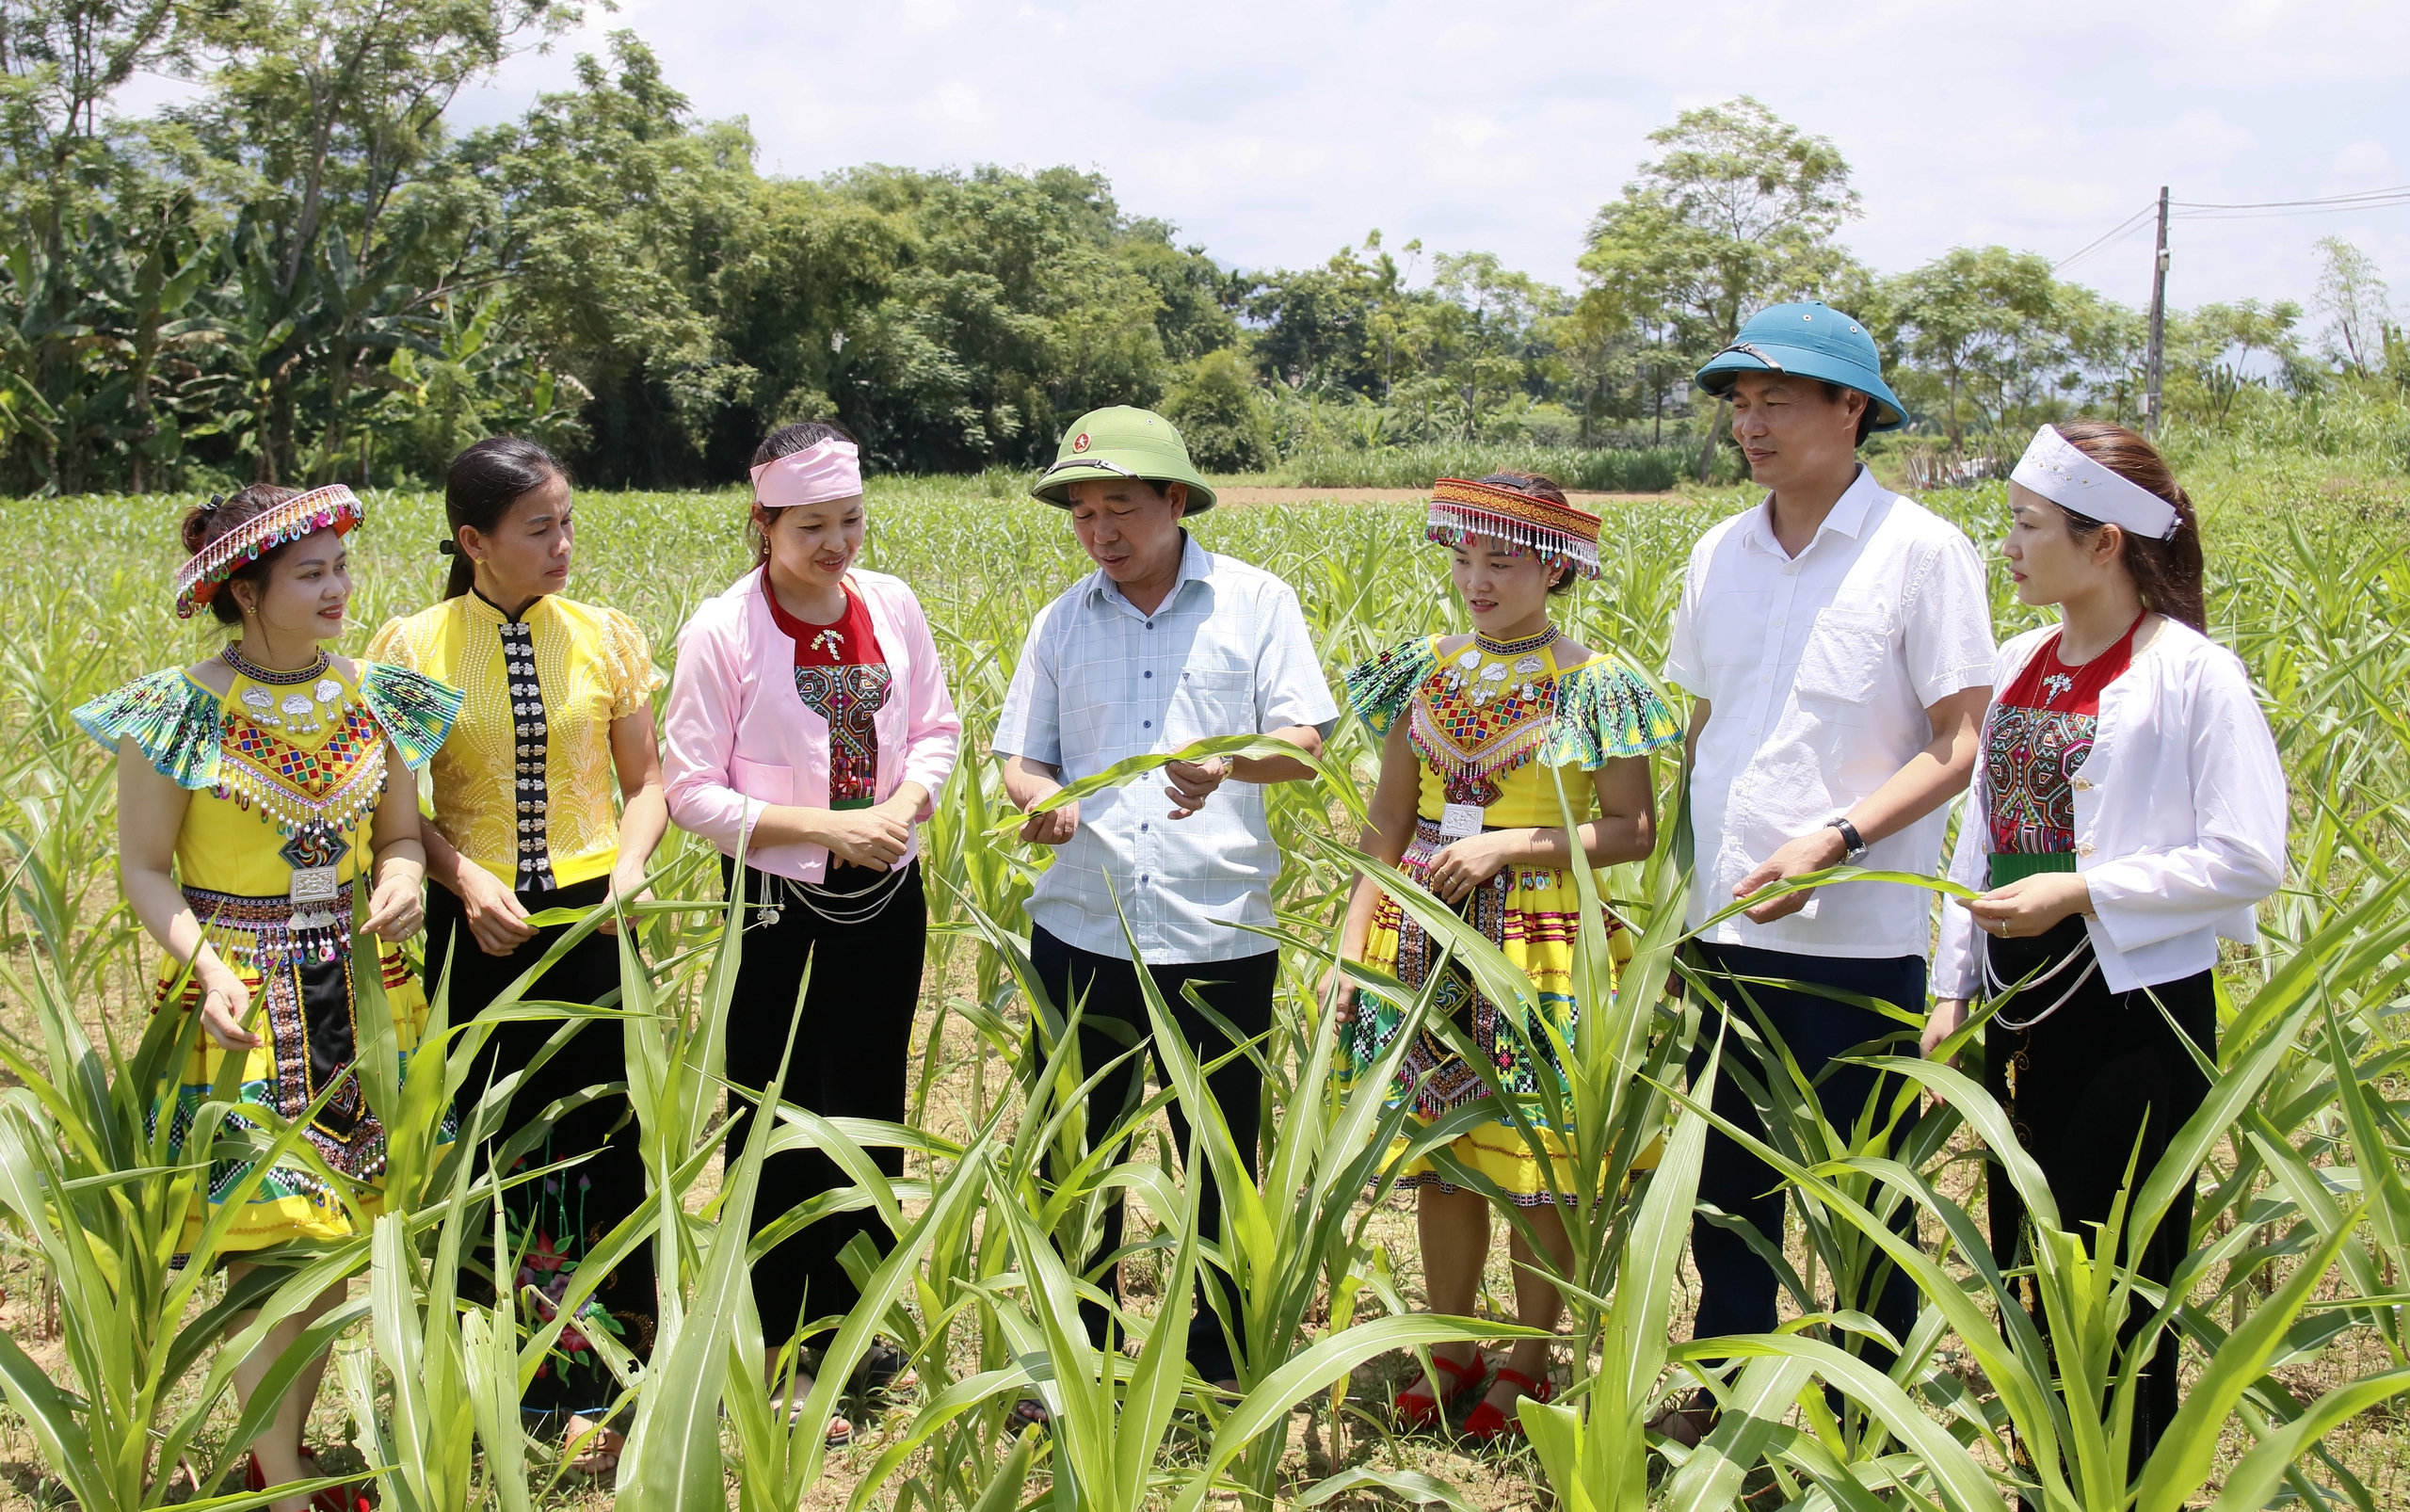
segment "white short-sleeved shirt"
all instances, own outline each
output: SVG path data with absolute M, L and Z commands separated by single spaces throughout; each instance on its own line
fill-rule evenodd
M 1056 767 L 1068 783 L 1135 755 L 1176 751 L 1201 739 L 1333 723 L 1338 712 L 1293 589 L 1270 572 L 1205 550 L 1184 533 L 1180 575 L 1170 594 L 1151 616 L 1139 611 L 1100 570 L 1075 584 L 1036 618 L 1004 700 L 992 748 Z M 1075 948 L 1127 959 L 1134 939 L 1139 958 L 1151 966 L 1242 959 L 1274 948 L 1264 937 L 1233 925 L 1271 925 L 1270 888 L 1280 867 L 1261 785 L 1228 780 L 1189 818 L 1174 821 L 1160 780 L 1141 780 L 1080 799 L 1080 827 L 1039 879 L 1027 908 L 1034 922 Z
M 1802 554 L 1788 557 L 1774 535 L 1771 499 L 1711 528 L 1693 548 L 1665 668 L 1666 680 L 1711 701 L 1711 715 L 1694 748 L 1691 805 L 1696 872 L 1688 912 L 1693 928 L 1730 903 L 1734 886 L 1784 843 L 1820 828 L 1874 792 L 1933 739 L 1927 708 L 1952 693 L 1988 684 L 1994 655 L 1984 569 L 1966 535 L 1916 503 L 1882 489 L 1862 467 Z M 1705 934 L 1712 941 L 1821 956 L 1876 958 L 1929 954 L 1932 893 L 1904 885 L 1860 882 L 1819 889 L 1801 911 L 1763 926 L 1736 915 Z M 1872 846 L 1863 866 L 1930 875 L 1939 868 L 1948 805 Z

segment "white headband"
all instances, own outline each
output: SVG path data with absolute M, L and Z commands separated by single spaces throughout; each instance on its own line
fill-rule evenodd
M 2046 423 L 2038 430 L 2011 475 L 2011 480 L 2074 513 L 2153 539 L 2166 540 L 2175 535 L 2179 517 L 2174 505 L 2090 458 Z

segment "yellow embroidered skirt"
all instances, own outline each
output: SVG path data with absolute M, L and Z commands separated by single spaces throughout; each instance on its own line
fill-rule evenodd
M 381 1209 L 387 1134 L 355 1073 L 354 955 L 342 945 L 292 950 L 271 934 L 266 948 L 244 925 L 247 911 L 270 919 L 291 913 L 284 899 L 241 899 L 187 890 L 213 944 L 250 989 L 255 1010 L 251 1027 L 264 1043 L 249 1051 L 224 1052 L 203 1033 L 186 1058 L 179 1085 L 162 1087 L 151 1117 L 169 1112 L 170 1147 L 179 1159 L 198 1116 L 232 1055 L 241 1057 L 235 1102 L 272 1109 L 282 1120 L 299 1118 L 330 1084 L 340 1083 L 300 1136 L 324 1167 L 288 1157 L 272 1166 L 251 1189 L 217 1247 L 222 1255 L 250 1251 L 298 1239 L 337 1240 L 358 1232 L 345 1197 L 370 1221 Z M 397 949 L 378 941 L 376 958 L 405 1070 L 423 1032 L 428 1005 L 420 985 Z M 217 1158 L 207 1168 L 205 1195 L 189 1209 L 176 1256 L 181 1264 L 207 1222 L 253 1169 L 254 1162 Z M 191 1012 L 201 1000 L 201 985 L 179 971 L 159 982 L 159 1005 Z M 349 1189 L 340 1194 L 325 1179 L 329 1170 Z M 256 1128 L 237 1111 L 228 1123 Z
M 1573 952 L 1580 921 L 1580 898 L 1571 874 L 1557 868 L 1506 868 L 1473 892 L 1462 907 L 1467 919 L 1531 979 L 1546 1021 L 1569 1042 L 1580 1017 L 1572 981 Z M 1456 1138 L 1449 1148 L 1459 1162 L 1492 1181 L 1519 1205 L 1545 1205 L 1577 1189 L 1563 1140 L 1534 1111 L 1526 1114 L 1542 1147 L 1534 1150 L 1506 1117 Z M 1465 1024 L 1507 1092 L 1538 1092 L 1543 1076 L 1561 1087 L 1561 1072 L 1546 1033 L 1534 1022 L 1519 1036 L 1459 969 L 1452 969 L 1438 987 L 1430 1013 Z M 1426 1027 L 1406 1051 L 1389 1096 L 1411 1103 L 1417 1118 L 1426 1124 L 1490 1093 L 1480 1073 Z M 1364 963 L 1420 991 L 1443 952 L 1386 893 L 1377 899 L 1364 951 Z M 1342 1091 L 1353 1087 L 1390 1049 L 1402 1026 L 1398 1005 L 1366 996 L 1341 1043 L 1336 1074 Z M 1447 842 L 1426 819 L 1401 861 L 1400 871 L 1421 883 L 1434 856 Z M 1398 1184 L 1455 1190 L 1425 1158 L 1404 1166 Z M 1630 957 L 1631 944 L 1612 917 L 1603 919 L 1616 966 Z

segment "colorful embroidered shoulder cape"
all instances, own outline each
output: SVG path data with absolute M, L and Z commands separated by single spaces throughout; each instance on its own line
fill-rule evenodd
M 77 724 L 96 741 L 114 750 L 122 739 L 132 738 L 155 769 L 186 790 L 205 790 L 219 785 L 222 711 L 217 697 L 181 669 L 157 671 L 88 701 L 72 711 Z M 377 721 L 412 771 L 423 767 L 442 745 L 460 706 L 462 696 L 456 690 L 407 668 L 376 663 L 360 663 L 359 691 Z
M 1461 731 L 1446 718 L 1414 723 L 1417 750 L 1428 760 L 1486 776 L 1535 757 L 1544 764 L 1594 769 L 1609 760 L 1638 756 L 1681 739 L 1681 726 L 1669 706 L 1639 670 L 1618 652 L 1603 651 L 1574 667 L 1530 677 L 1519 699 L 1511 690 L 1491 706 L 1498 713 L 1469 717 Z M 1376 738 L 1383 738 L 1420 698 L 1426 710 L 1437 712 L 1455 702 L 1438 652 L 1444 636 L 1417 636 L 1352 669 L 1344 678 L 1348 705 Z M 1529 704 L 1541 718 L 1516 717 Z

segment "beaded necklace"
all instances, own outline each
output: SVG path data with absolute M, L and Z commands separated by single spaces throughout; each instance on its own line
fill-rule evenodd
M 1552 643 L 1562 633 L 1551 623 L 1542 631 L 1531 636 L 1512 641 L 1497 640 L 1476 630 L 1474 634 L 1474 640 L 1482 650 L 1495 656 L 1508 657 L 1537 651 Z
M 302 668 L 288 670 L 267 668 L 252 662 L 239 651 L 237 643 L 229 643 L 219 653 L 230 668 L 257 684 L 271 685 L 298 685 L 323 674 L 330 666 L 331 656 L 322 647 L 312 664 Z

